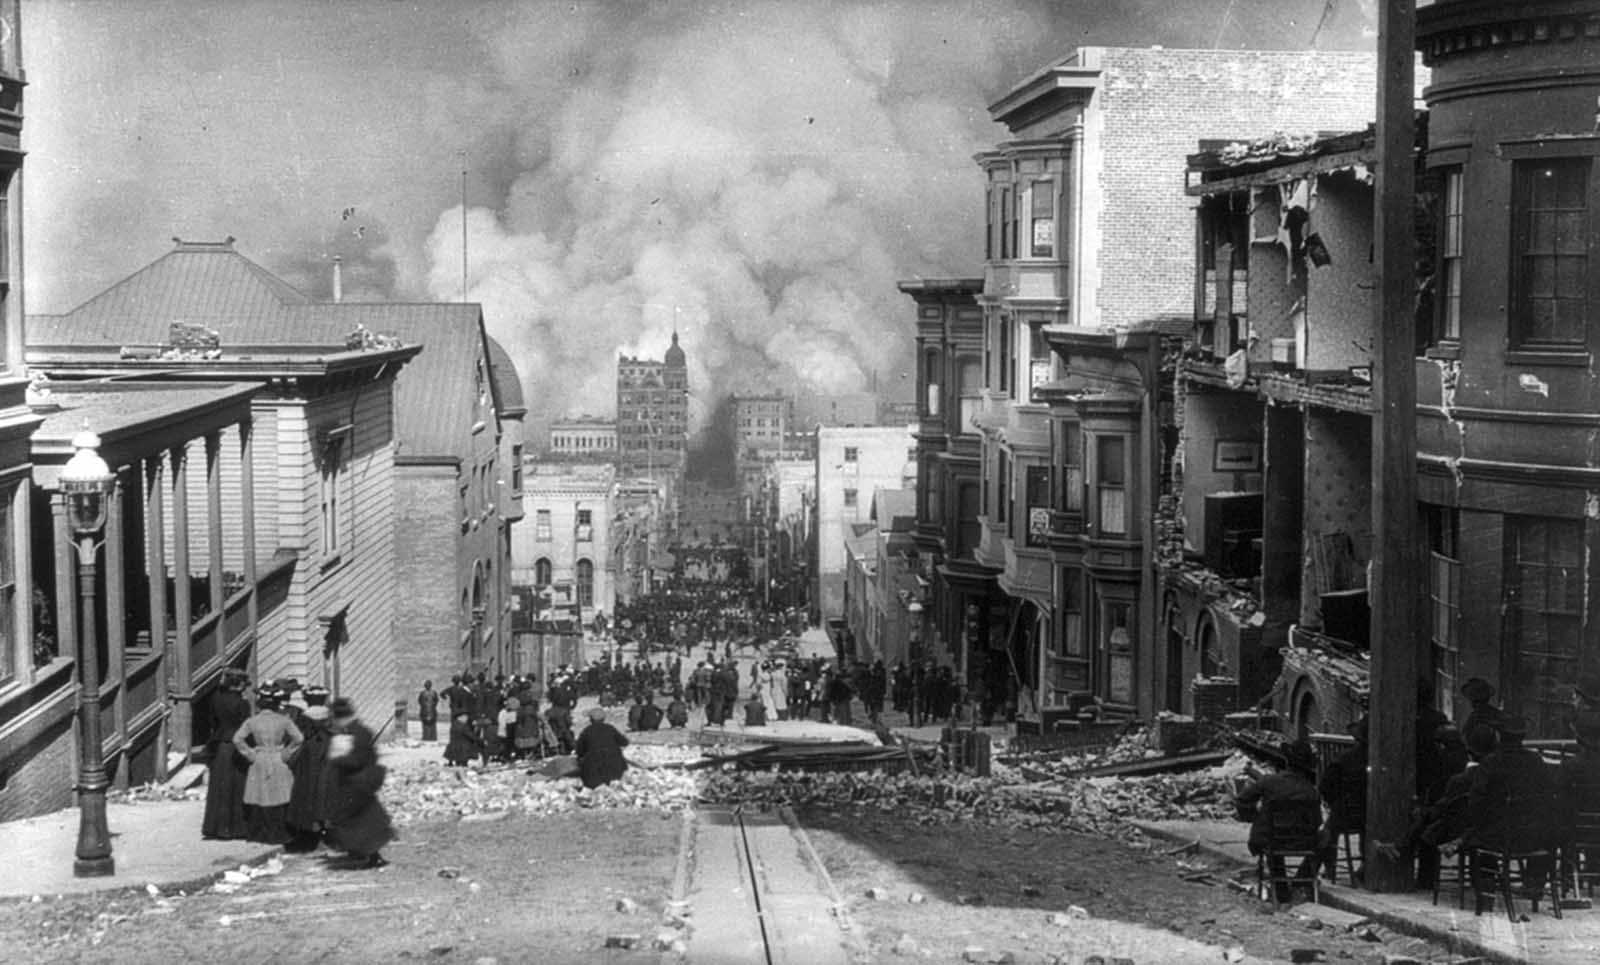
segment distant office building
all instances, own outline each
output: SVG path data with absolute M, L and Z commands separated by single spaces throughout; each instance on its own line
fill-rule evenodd
M 853 534 L 852 526 L 869 523 L 875 493 L 880 489 L 914 488 L 916 473 L 916 443 L 911 426 L 885 427 L 858 427 L 823 428 L 818 431 L 815 496 L 817 552 L 817 599 L 824 620 L 842 618 L 845 563 L 845 540 Z
M 559 458 L 578 458 L 594 460 L 612 460 L 618 455 L 618 431 L 616 422 L 592 417 L 579 417 L 553 422 L 550 427 L 549 454 Z
M 622 465 L 635 471 L 642 470 L 649 473 L 668 468 L 675 474 L 681 472 L 687 451 L 688 429 L 688 383 L 685 354 L 674 331 L 671 343 L 662 361 L 624 356 L 618 359 L 616 386 L 617 408 L 616 430 L 619 459 Z

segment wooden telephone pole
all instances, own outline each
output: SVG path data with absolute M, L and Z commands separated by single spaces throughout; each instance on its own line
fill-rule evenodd
M 1415 787 L 1415 740 L 1422 558 L 1417 522 L 1415 338 L 1414 191 L 1414 90 L 1415 0 L 1382 0 L 1379 5 L 1375 246 L 1379 292 L 1374 321 L 1372 460 L 1373 514 L 1368 792 L 1364 874 L 1367 888 L 1384 893 L 1412 889 L 1414 864 L 1405 844 Z

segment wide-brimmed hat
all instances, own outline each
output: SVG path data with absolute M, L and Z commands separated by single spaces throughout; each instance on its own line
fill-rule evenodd
M 331 714 L 336 717 L 351 717 L 355 715 L 355 707 L 352 701 L 347 697 L 340 697 L 332 701 L 330 708 Z
M 1481 758 L 1494 750 L 1498 741 L 1495 729 L 1484 722 L 1473 726 L 1464 736 L 1464 742 L 1469 755 L 1475 759 Z
M 1495 692 L 1494 687 L 1486 680 L 1480 677 L 1471 677 L 1461 687 L 1461 694 L 1471 702 L 1482 702 L 1491 699 Z
M 318 685 L 313 685 L 304 688 L 302 694 L 308 705 L 322 705 L 326 703 L 330 695 L 330 690 L 326 687 Z

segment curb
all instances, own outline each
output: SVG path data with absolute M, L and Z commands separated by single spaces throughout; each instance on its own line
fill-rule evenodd
M 1376 924 L 1400 934 L 1437 943 L 1448 950 L 1501 965 L 1527 965 L 1528 959 L 1519 955 L 1511 955 L 1470 937 L 1375 906 L 1354 896 L 1362 893 L 1349 888 L 1323 883 L 1319 889 L 1322 904 L 1335 909 L 1364 916 Z M 1250 863 L 1217 846 L 1198 839 L 1190 839 L 1169 830 L 1133 820 L 1131 825 L 1147 836 L 1179 844 L 1192 845 L 1202 853 L 1236 867 L 1251 867 Z
M 137 894 L 145 896 L 148 885 L 154 885 L 164 898 L 182 894 L 191 895 L 202 891 L 221 879 L 226 873 L 242 866 L 257 867 L 284 853 L 282 845 L 272 845 L 244 859 L 225 867 L 187 877 L 162 881 L 120 882 L 106 887 L 83 891 L 48 893 L 44 892 L 0 895 L 0 906 L 9 903 L 31 903 L 36 896 L 43 901 L 63 901 L 85 897 L 106 898 Z

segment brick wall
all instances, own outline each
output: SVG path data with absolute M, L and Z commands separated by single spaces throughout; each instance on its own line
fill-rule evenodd
M 1356 131 L 1371 122 L 1375 111 L 1375 64 L 1372 54 L 1351 52 L 1184 50 L 1109 48 L 1096 52 L 1103 74 L 1098 100 L 1101 110 L 1099 144 L 1085 143 L 1087 151 L 1100 157 L 1097 185 L 1105 200 L 1096 224 L 1085 224 L 1087 238 L 1100 237 L 1096 261 L 1100 315 L 1088 324 L 1126 325 L 1157 315 L 1190 313 L 1193 299 L 1193 200 L 1184 194 L 1185 156 L 1194 152 L 1200 139 L 1253 139 L 1277 132 Z
M 450 675 L 464 671 L 466 658 L 460 647 L 461 622 L 457 567 L 457 542 L 452 536 L 460 530 L 457 502 L 455 466 L 402 466 L 396 485 L 397 534 L 394 578 L 397 589 L 395 636 L 396 690 L 394 699 L 411 701 L 423 680 L 433 679 L 436 690 L 444 690 Z

